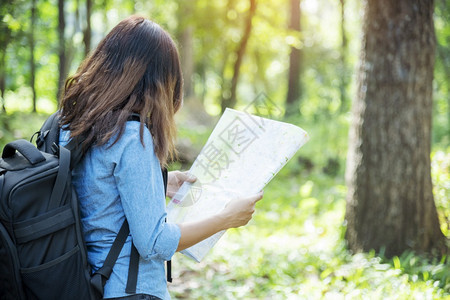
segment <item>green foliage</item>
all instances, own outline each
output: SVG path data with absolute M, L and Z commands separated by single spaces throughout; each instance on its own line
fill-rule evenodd
M 181 256 L 174 257 L 175 283 L 169 290 L 178 299 L 354 299 L 439 299 L 450 295 L 449 261 L 445 257 L 441 260 L 425 258 L 409 253 L 390 260 L 376 256 L 374 252 L 366 254 L 361 253 L 353 255 L 346 250 L 343 234 L 345 227 L 343 220 L 345 204 L 344 198 L 346 189 L 342 184 L 342 179 L 334 180 L 315 172 L 308 176 L 308 181 L 292 176 L 280 174 L 266 187 L 264 200 L 259 202 L 256 215 L 248 227 L 227 232 L 202 263 L 197 264 Z
M 411 251 L 406 251 L 400 257 L 394 256 L 391 260 L 379 254 L 380 263 L 386 263 L 395 269 L 400 271 L 408 276 L 408 280 L 415 283 L 421 280 L 425 282 L 432 281 L 433 285 L 442 289 L 448 294 L 450 291 L 450 260 L 448 256 L 444 256 L 440 258 L 433 258 L 420 256 Z M 374 256 L 374 253 L 370 254 Z
M 47 114 L 24 113 L 22 112 L 16 112 L 9 114 L 0 114 L 0 150 L 8 143 L 14 140 L 19 139 L 24 139 L 29 140 L 36 131 L 38 131 L 48 116 Z
M 248 227 L 229 230 L 200 264 L 180 255 L 176 255 L 173 260 L 174 283 L 168 286 L 175 299 L 445 299 L 450 297 L 450 261 L 447 256 L 439 258 L 425 257 L 407 251 L 399 257 L 387 258 L 374 252 L 353 254 L 347 250 L 344 236 L 346 227 L 344 222 L 346 188 L 344 181 L 344 172 L 348 121 L 343 117 L 328 122 L 324 120 L 297 121 L 298 125 L 306 129 L 312 138 L 288 163 L 265 189 L 264 199 L 257 204 L 257 212 Z M 437 150 L 433 155 L 433 181 L 435 185 L 435 197 L 441 221 L 443 232 L 449 237 L 448 225 L 449 171 L 450 157 L 446 154 L 448 150 Z M 324 170 L 330 157 L 339 162 L 340 168 L 336 174 L 329 174 Z M 179 137 L 194 136 L 195 128 L 184 128 Z M 202 146 L 205 140 L 196 139 Z
M 448 21 L 450 17 L 450 5 L 449 1 L 436 1 L 435 18 L 435 22 L 437 41 L 436 62 L 434 75 L 435 77 L 433 94 L 434 92 L 433 121 L 433 142 L 436 144 L 440 144 L 444 147 L 450 146 L 450 103 L 449 99 L 450 87 L 450 31 L 450 24 Z
M 431 168 L 433 183 L 433 189 L 434 197 L 440 221 L 441 227 L 442 232 L 448 237 L 450 237 L 450 168 L 450 146 L 446 149 L 438 150 L 432 154 L 432 163 Z

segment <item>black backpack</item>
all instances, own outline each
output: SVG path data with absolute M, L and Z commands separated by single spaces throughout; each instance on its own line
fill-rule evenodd
M 83 237 L 77 197 L 71 182 L 71 170 L 80 161 L 82 154 L 78 142 L 74 139 L 65 147 L 58 145 L 59 137 L 59 115 L 55 112 L 44 124 L 38 133 L 37 147 L 25 140 L 17 140 L 5 145 L 0 162 L 0 299 L 102 299 L 103 289 L 112 272 L 113 267 L 129 233 L 128 222 L 124 222 L 109 252 L 102 268 L 91 275 L 91 269 L 87 261 L 87 253 Z M 139 254 L 133 244 L 130 260 L 130 265 L 126 293 L 136 293 Z M 167 171 L 163 170 L 164 183 L 167 184 Z

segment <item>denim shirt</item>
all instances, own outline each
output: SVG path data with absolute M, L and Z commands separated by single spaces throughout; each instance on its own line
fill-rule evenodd
M 152 136 L 148 130 L 144 129 L 144 147 L 141 142 L 139 132 L 140 122 L 128 121 L 121 139 L 112 146 L 115 136 L 105 146 L 95 146 L 88 150 L 83 159 L 73 170 L 73 183 L 79 198 L 81 217 L 88 254 L 88 260 L 94 271 L 101 267 L 109 251 L 116 236 L 126 217 L 130 228 L 130 233 L 115 265 L 112 274 L 105 287 L 104 298 L 128 296 L 125 291 L 132 240 L 140 255 L 138 276 L 136 293 L 148 294 L 164 299 L 170 299 L 167 287 L 165 272 L 165 260 L 170 260 L 177 249 L 181 233 L 179 227 L 175 224 L 166 222 L 165 199 L 163 181 L 159 162 L 154 152 Z M 61 130 L 60 145 L 66 145 L 69 139 L 70 132 Z

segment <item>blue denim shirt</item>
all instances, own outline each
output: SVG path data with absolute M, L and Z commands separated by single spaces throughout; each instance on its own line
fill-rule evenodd
M 159 162 L 154 152 L 152 136 L 148 130 L 144 130 L 144 147 L 141 143 L 139 132 L 140 122 L 129 121 L 120 140 L 112 146 L 115 136 L 105 146 L 94 146 L 86 154 L 82 161 L 73 169 L 73 182 L 79 198 L 81 217 L 88 254 L 88 260 L 94 271 L 101 267 L 116 236 L 126 217 L 130 228 L 130 234 L 113 269 L 112 274 L 105 287 L 104 298 L 127 296 L 125 290 L 127 279 L 131 242 L 133 241 L 140 255 L 138 279 L 136 292 L 155 296 L 165 299 L 170 299 L 167 287 L 165 268 L 165 260 L 170 260 L 177 248 L 181 233 L 179 228 L 176 224 L 166 223 L 165 199 L 163 181 Z M 60 145 L 66 145 L 69 140 L 69 132 L 62 130 L 60 137 Z

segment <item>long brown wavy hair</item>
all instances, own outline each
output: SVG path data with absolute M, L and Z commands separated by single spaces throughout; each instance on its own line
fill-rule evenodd
M 82 63 L 75 74 L 67 79 L 64 92 L 61 101 L 61 125 L 70 130 L 72 138 L 80 137 L 85 150 L 94 145 L 105 145 L 112 137 L 116 136 L 113 144 L 117 142 L 123 134 L 126 121 L 132 113 L 140 114 L 140 139 L 143 146 L 143 131 L 146 125 L 150 130 L 153 136 L 155 152 L 162 166 L 166 166 L 168 161 L 174 158 L 175 152 L 174 141 L 176 134 L 174 114 L 181 107 L 183 81 L 178 52 L 175 44 L 168 33 L 162 29 L 159 25 L 140 16 L 131 16 L 117 24 L 91 54 Z

